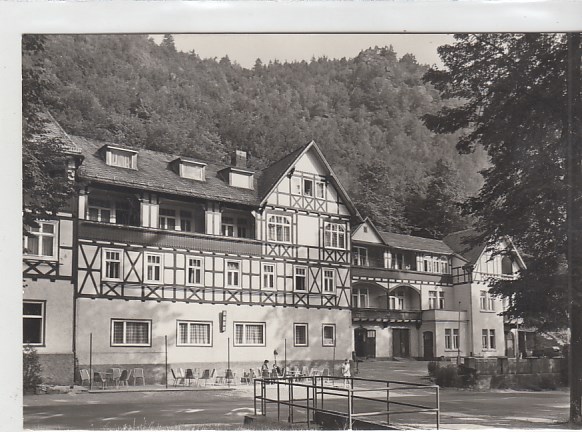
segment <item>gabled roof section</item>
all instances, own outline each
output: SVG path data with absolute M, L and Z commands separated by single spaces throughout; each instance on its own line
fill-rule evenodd
M 66 153 L 73 155 L 81 155 L 81 150 L 59 124 L 49 111 L 46 111 L 38 114 L 39 118 L 45 121 L 44 127 L 45 131 L 44 133 L 34 138 L 41 140 L 46 139 L 59 141 Z
M 379 232 L 386 245 L 397 249 L 410 250 L 420 252 L 434 253 L 446 255 L 453 255 L 454 251 L 446 244 L 442 241 L 438 240 L 414 236 L 387 232 Z
M 218 172 L 227 166 L 210 163 L 206 163 L 206 181 L 195 180 L 181 177 L 168 166 L 180 156 L 142 149 L 132 149 L 138 151 L 138 170 L 129 170 L 107 165 L 98 150 L 107 144 L 118 147 L 125 147 L 110 143 L 75 136 L 70 137 L 80 149 L 85 159 L 77 171 L 80 178 L 98 183 L 121 186 L 162 193 L 213 200 L 256 207 L 260 201 L 256 190 L 239 188 L 231 186 L 220 177 Z
M 270 194 L 278 186 L 281 181 L 290 171 L 299 159 L 311 149 L 313 149 L 321 162 L 329 173 L 330 182 L 336 189 L 353 216 L 357 217 L 360 220 L 364 220 L 344 189 L 325 157 L 313 139 L 311 142 L 297 149 L 293 152 L 264 170 L 261 179 L 261 206 L 265 203 L 267 198 Z
M 358 234 L 361 231 L 368 227 L 377 238 L 379 243 L 383 245 L 384 241 L 381 234 L 371 220 L 367 217 L 366 218 L 361 224 L 360 224 L 353 229 L 352 234 L 352 240 L 356 242 L 360 240 L 355 240 L 355 238 Z
M 486 244 L 481 242 L 474 244 L 474 240 L 478 237 L 479 233 L 473 229 L 469 229 L 452 233 L 446 236 L 443 240 L 455 253 L 471 264 L 475 264 L 479 259 L 486 247 Z

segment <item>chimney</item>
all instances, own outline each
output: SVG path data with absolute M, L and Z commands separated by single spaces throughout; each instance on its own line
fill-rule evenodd
M 231 158 L 231 165 L 235 167 L 240 168 L 246 169 L 247 167 L 247 153 L 244 151 L 240 150 L 236 150 L 232 153 Z

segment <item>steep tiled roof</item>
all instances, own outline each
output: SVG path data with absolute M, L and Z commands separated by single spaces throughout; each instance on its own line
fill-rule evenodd
M 44 126 L 44 133 L 34 138 L 36 140 L 56 140 L 61 144 L 65 151 L 71 154 L 80 154 L 81 151 L 71 138 L 62 128 L 50 113 L 47 111 L 38 114 L 39 118 L 45 121 Z
M 381 237 L 386 244 L 392 247 L 400 249 L 443 254 L 447 254 L 449 255 L 455 253 L 443 241 L 408 235 L 392 233 L 390 232 L 380 232 Z
M 265 196 L 277 182 L 283 173 L 285 173 L 293 164 L 302 152 L 309 144 L 309 143 L 298 148 L 292 152 L 263 170 L 261 174 L 259 185 L 259 193 L 262 200 Z
M 257 206 L 259 202 L 256 180 L 254 190 L 240 188 L 231 186 L 218 175 L 218 171 L 223 170 L 226 166 L 206 162 L 206 181 L 199 181 L 180 177 L 167 166 L 170 162 L 179 156 L 142 149 L 139 149 L 137 164 L 138 170 L 108 166 L 97 151 L 106 144 L 121 147 L 115 144 L 74 136 L 70 137 L 80 149 L 85 158 L 78 171 L 80 178 L 97 182 L 162 192 L 191 197 L 204 198 L 233 203 Z
M 470 229 L 468 230 L 460 231 L 447 235 L 443 240 L 454 252 L 463 257 L 471 264 L 475 264 L 481 255 L 485 247 L 485 244 L 468 244 L 469 241 L 478 235 L 477 231 Z

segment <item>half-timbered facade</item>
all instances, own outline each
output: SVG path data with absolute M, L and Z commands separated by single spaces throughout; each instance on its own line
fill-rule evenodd
M 169 364 L 199 367 L 226 364 L 229 357 L 233 369 L 255 367 L 278 350 L 280 363 L 316 363 L 342 359 L 351 354 L 350 287 L 351 225 L 359 216 L 315 143 L 309 143 L 262 172 L 253 172 L 246 167 L 245 153 L 236 152 L 232 165 L 226 167 L 145 150 L 135 150 L 82 138 L 73 138 L 85 158 L 77 172 L 77 179 L 85 185 L 78 198 L 76 285 L 76 354 L 80 365 L 140 365 L 148 368 L 150 376 L 159 377 L 165 360 L 166 344 Z

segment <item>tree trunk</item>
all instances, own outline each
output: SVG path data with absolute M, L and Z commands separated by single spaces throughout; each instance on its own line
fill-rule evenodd
M 569 299 L 569 314 L 571 337 L 569 355 L 570 411 L 570 422 L 578 425 L 582 424 L 582 257 L 582 188 L 581 158 L 582 154 L 582 116 L 580 92 L 581 84 L 580 37 L 579 33 L 568 34 L 568 151 L 567 155 L 568 197 L 568 277 Z

